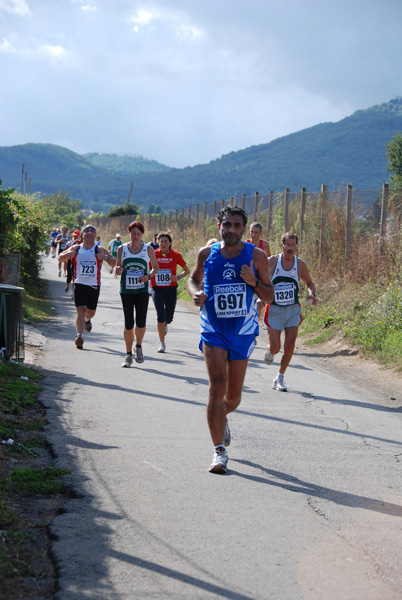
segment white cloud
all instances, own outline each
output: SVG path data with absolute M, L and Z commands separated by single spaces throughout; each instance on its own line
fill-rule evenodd
M 137 32 L 142 28 L 146 27 L 148 25 L 153 21 L 159 18 L 158 14 L 150 11 L 142 9 L 138 9 L 136 15 L 130 19 L 131 23 L 134 25 L 133 30 Z
M 146 30 L 154 30 L 158 27 L 158 23 L 161 27 L 165 26 L 165 33 L 171 33 L 185 39 L 199 39 L 203 37 L 204 33 L 203 29 L 193 24 L 186 14 L 182 12 L 174 10 L 160 9 L 152 9 L 138 8 L 136 13 L 130 18 L 130 22 L 133 26 L 133 30 L 137 33 Z
M 201 38 L 204 36 L 204 32 L 199 28 L 194 26 L 188 25 L 186 25 L 182 24 L 184 25 L 179 25 L 177 28 L 177 32 L 179 36 L 182 36 L 186 38 Z
M 36 40 L 32 38 L 26 38 L 22 39 L 14 34 L 10 34 L 7 38 L 3 38 L 0 42 L 0 52 L 17 55 L 28 60 L 46 58 L 50 58 L 53 60 L 62 58 L 66 55 L 66 51 L 63 46 L 51 44 L 38 44 Z
M 29 8 L 25 0 L 0 0 L 0 14 L 5 13 L 14 14 L 21 17 L 24 17 L 30 14 Z
M 63 47 L 61 46 L 55 46 L 47 44 L 42 44 L 38 49 L 38 55 L 42 55 L 49 56 L 52 58 L 58 58 L 63 57 L 66 53 Z
M 9 53 L 13 52 L 14 51 L 12 46 L 9 40 L 4 38 L 0 41 L 0 52 Z
M 93 5 L 84 5 L 80 8 L 85 12 L 96 11 L 97 9 L 97 7 Z

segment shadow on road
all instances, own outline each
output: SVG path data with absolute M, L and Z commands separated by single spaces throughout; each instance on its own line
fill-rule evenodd
M 279 487 L 296 493 L 300 493 L 334 502 L 337 504 L 347 506 L 353 508 L 361 508 L 398 517 L 402 517 L 402 506 L 363 496 L 339 491 L 309 483 L 299 479 L 291 475 L 263 467 L 264 466 L 245 460 L 235 459 L 231 459 L 231 461 L 251 467 L 261 471 L 271 478 L 244 474 L 245 473 L 234 472 L 233 475 L 256 482 Z

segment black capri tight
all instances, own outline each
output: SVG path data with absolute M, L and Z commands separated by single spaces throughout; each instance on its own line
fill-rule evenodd
M 173 320 L 177 299 L 177 286 L 173 286 L 169 287 L 152 287 L 152 294 L 153 300 L 157 314 L 157 322 L 170 324 Z
M 144 292 L 144 293 L 133 294 L 127 293 L 120 294 L 123 307 L 125 324 L 125 329 L 130 330 L 134 328 L 134 322 L 138 328 L 144 328 L 146 325 L 146 321 L 149 299 L 149 294 Z M 134 308 L 135 310 L 135 320 L 134 317 Z

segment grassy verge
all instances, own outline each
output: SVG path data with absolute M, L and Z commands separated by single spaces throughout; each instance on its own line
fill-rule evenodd
M 46 299 L 33 296 L 26 292 L 24 292 L 23 299 L 23 306 L 24 316 L 25 320 L 30 322 L 37 323 L 42 321 L 47 318 L 51 315 L 51 303 Z
M 24 319 L 29 322 L 38 323 L 48 318 L 52 313 L 51 308 L 51 304 L 47 298 L 48 290 L 47 282 L 43 280 L 39 280 L 30 290 L 29 286 L 25 288 L 23 295 L 23 305 Z
M 336 336 L 343 336 L 346 342 L 352 344 L 369 357 L 377 359 L 382 363 L 402 370 L 402 297 L 401 286 L 396 279 L 375 283 L 370 280 L 363 284 L 349 282 L 330 290 L 323 288 L 324 297 L 315 307 L 303 307 L 303 314 L 305 318 L 300 329 L 300 334 L 305 337 L 305 343 L 312 346 L 330 340 Z
M 37 402 L 37 394 L 42 389 L 40 385 L 41 375 L 37 370 L 21 364 L 2 362 L 0 366 L 0 566 L 0 598 L 10 600 L 32 597 L 39 598 L 52 598 L 54 593 L 54 571 L 48 553 L 48 541 L 46 531 L 47 522 L 43 515 L 47 513 L 50 502 L 53 507 L 62 502 L 62 477 L 68 472 L 57 467 L 47 451 L 45 437 L 40 433 L 46 423 L 44 408 Z

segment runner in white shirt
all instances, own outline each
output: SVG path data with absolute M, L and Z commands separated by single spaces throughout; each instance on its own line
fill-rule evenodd
M 316 289 L 308 270 L 306 263 L 295 255 L 298 243 L 297 235 L 291 232 L 287 232 L 282 236 L 281 243 L 283 252 L 278 255 L 269 257 L 268 262 L 269 273 L 274 289 L 274 300 L 265 308 L 264 321 L 268 328 L 268 338 L 269 342 L 263 359 L 267 365 L 271 365 L 276 354 L 281 350 L 281 332 L 285 331 L 284 349 L 278 374 L 274 380 L 272 387 L 279 391 L 287 391 L 287 387 L 284 381 L 284 374 L 293 355 L 299 326 L 302 320 L 299 298 L 299 282 L 301 278 L 306 285 L 308 292 L 306 299 L 309 304 L 316 304 Z
M 93 329 L 91 319 L 95 316 L 100 291 L 101 269 L 103 259 L 113 268 L 116 263 L 116 259 L 109 254 L 104 248 L 95 245 L 96 228 L 91 225 L 86 225 L 82 231 L 82 244 L 70 248 L 59 254 L 59 258 L 63 263 L 71 259 L 73 268 L 74 296 L 76 308 L 76 335 L 75 344 L 77 348 L 82 348 L 84 343 L 83 330 L 89 332 Z

